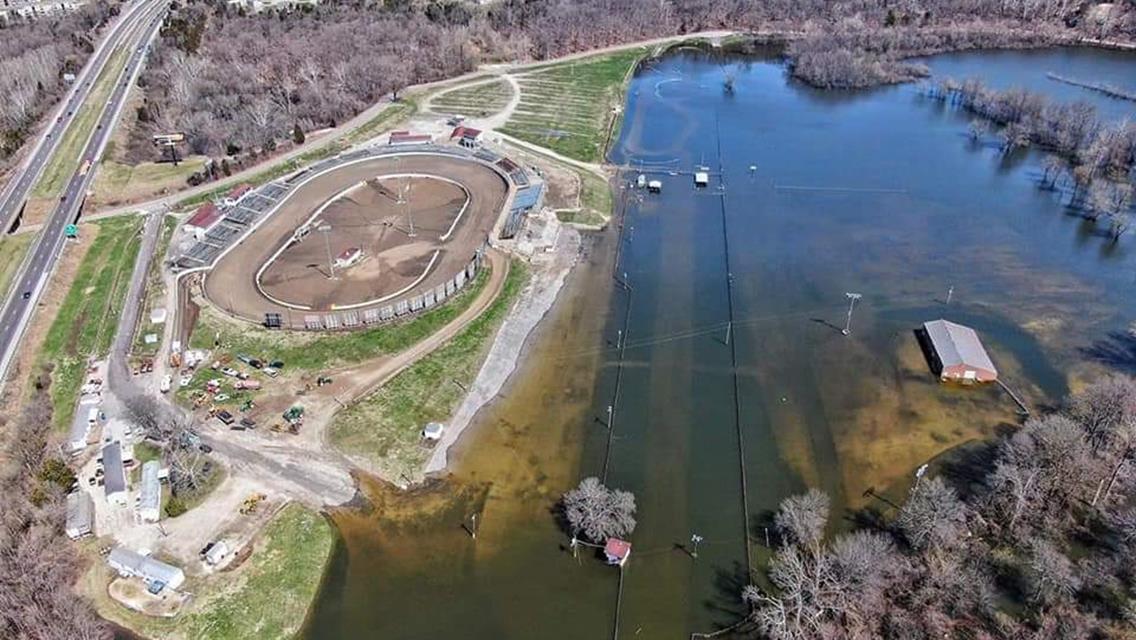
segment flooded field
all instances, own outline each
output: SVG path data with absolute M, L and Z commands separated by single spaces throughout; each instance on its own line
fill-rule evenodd
M 729 625 L 742 611 L 737 596 L 750 571 L 761 572 L 769 513 L 784 496 L 814 485 L 831 494 L 839 527 L 904 496 L 913 469 L 958 447 L 1020 424 L 1019 408 L 1001 388 L 944 386 L 933 379 L 912 331 L 940 316 L 976 328 L 1006 383 L 1036 411 L 1102 371 L 1136 365 L 1127 331 L 1136 303 L 1129 291 L 1136 277 L 1133 236 L 1114 244 L 1101 229 L 1065 211 L 1060 195 L 1036 189 L 1040 158 L 1029 152 L 1003 157 L 995 143 L 971 143 L 966 118 L 906 86 L 851 93 L 818 92 L 789 81 L 778 61 L 682 51 L 641 68 L 629 87 L 623 130 L 608 159 L 622 168 L 616 198 L 624 224 L 588 239 L 587 253 L 503 397 L 486 410 L 458 448 L 453 476 L 407 495 L 367 484 L 370 504 L 332 515 L 343 536 L 307 626 L 306 638 L 435 638 L 679 638 Z M 637 494 L 638 520 L 617 614 L 620 573 L 586 554 L 573 558 L 551 512 L 558 495 L 589 474 Z M 1058 68 L 1070 53 L 1059 49 L 992 64 L 994 86 L 1019 84 L 1102 105 L 1102 113 L 1136 115 L 1136 105 L 1035 77 L 1038 69 Z M 1078 52 L 1077 76 L 1112 83 L 1115 52 Z M 952 76 L 980 75 L 986 66 L 972 58 L 948 60 Z M 623 186 L 642 173 L 663 183 L 659 195 Z M 848 292 L 861 294 L 846 337 Z M 706 165 L 710 184 L 696 189 L 692 172 Z M 704 537 L 696 559 L 685 551 L 693 533 Z

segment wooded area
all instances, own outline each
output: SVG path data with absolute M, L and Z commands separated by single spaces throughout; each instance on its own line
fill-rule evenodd
M 1130 560 L 1136 549 L 1136 511 L 1130 502 L 1135 483 L 1130 464 L 1136 440 L 1136 385 L 1128 378 L 1112 376 L 1071 398 L 1060 412 L 1032 419 L 1005 439 L 967 450 L 944 464 L 938 476 L 919 478 L 895 516 L 884 517 L 885 510 L 868 509 L 852 515 L 858 529 L 829 539 L 824 534 L 831 526 L 828 497 L 816 490 L 784 500 L 774 519 L 781 540 L 767 571 L 771 588 L 749 586 L 743 594 L 753 611 L 747 620 L 756 636 L 783 639 L 881 638 L 911 640 L 938 638 L 1129 638 L 1136 619 L 1136 573 Z
M 542 59 L 643 39 L 714 29 L 769 31 L 801 35 L 788 49 L 794 75 L 820 87 L 853 87 L 906 80 L 924 75 L 920 66 L 902 62 L 907 57 L 961 49 L 1039 45 L 1077 36 L 1132 38 L 1136 32 L 1136 11 L 1119 6 L 1102 16 L 1071 0 L 926 0 L 886 4 L 859 0 L 674 0 L 646 3 L 635 0 L 506 0 L 481 8 L 459 0 L 326 3 L 300 10 L 247 15 L 218 0 L 191 0 L 169 20 L 143 79 L 146 97 L 131 144 L 133 160 L 155 159 L 149 139 L 154 132 L 185 131 L 192 152 L 211 156 L 266 151 L 304 131 L 333 126 L 408 85 L 455 76 L 485 62 Z
M 82 570 L 82 559 L 70 545 L 63 531 L 65 515 L 65 497 L 76 477 L 49 444 L 49 431 L 52 425 L 49 371 L 37 376 L 32 393 L 20 415 L 0 421 L 0 429 L 5 444 L 0 469 L 0 491 L 3 495 L 3 506 L 0 510 L 0 638 L 54 640 L 104 640 L 110 638 L 110 631 L 85 600 L 76 596 L 71 589 Z
M 0 103 L 0 172 L 4 169 L 8 161 L 29 136 L 37 121 L 63 96 L 67 89 L 63 74 L 77 74 L 93 50 L 99 28 L 118 12 L 107 0 L 97 0 L 76 11 L 35 19 L 14 18 L 12 22 L 0 21 L 0 95 L 4 98 Z

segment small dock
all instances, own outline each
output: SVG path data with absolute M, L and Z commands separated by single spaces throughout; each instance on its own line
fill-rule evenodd
M 1019 413 L 1024 416 L 1028 417 L 1031 413 L 1024 402 L 1001 378 L 994 380 L 1013 400 L 1019 408 Z

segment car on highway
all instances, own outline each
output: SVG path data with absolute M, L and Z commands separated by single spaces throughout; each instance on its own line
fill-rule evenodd
M 23 292 L 22 297 L 22 298 L 26 300 L 31 298 L 32 293 L 31 289 Z

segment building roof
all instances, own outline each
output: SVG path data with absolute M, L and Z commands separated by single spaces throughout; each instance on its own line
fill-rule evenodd
M 185 226 L 191 226 L 207 230 L 220 220 L 223 214 L 212 202 L 207 202 L 197 209 L 197 211 L 186 221 Z
M 521 189 L 517 191 L 512 204 L 512 209 L 528 209 L 533 207 L 539 202 L 543 185 L 537 184 L 527 188 Z
M 156 510 L 160 509 L 161 496 L 160 475 L 161 466 L 159 461 L 155 460 L 151 460 L 142 465 L 139 509 L 149 509 Z
M 121 442 L 114 441 L 104 447 L 102 455 L 104 474 L 104 484 L 105 490 L 108 495 L 126 490 L 125 475 L 123 464 Z
M 453 129 L 450 139 L 458 138 L 459 137 L 469 139 L 475 139 L 480 136 L 482 132 L 479 130 L 474 128 L 462 126 L 459 126 Z
M 248 184 L 241 184 L 228 191 L 227 197 L 231 200 L 237 200 L 247 193 L 253 188 Z
M 361 249 L 358 247 L 351 247 L 346 249 L 339 254 L 337 258 L 340 261 L 346 261 L 351 259 L 357 254 L 361 252 Z
M 985 370 L 996 374 L 996 369 L 975 332 L 972 328 L 942 319 L 927 322 L 923 325 L 943 367 L 963 365 Z
M 93 502 L 90 495 L 82 491 L 77 491 L 66 496 L 66 530 L 69 535 L 74 532 L 79 535 L 92 531 L 93 523 Z
M 611 558 L 621 560 L 625 559 L 629 556 L 631 549 L 631 542 L 612 537 L 607 539 L 604 548 L 605 555 Z
M 108 563 L 117 568 L 121 568 L 128 572 L 138 576 L 149 582 L 160 582 L 167 585 L 179 585 L 184 579 L 184 575 L 181 569 L 123 547 L 119 546 L 113 549 L 108 556 Z

